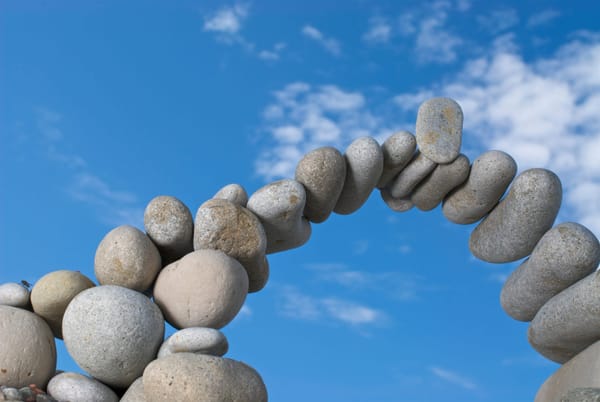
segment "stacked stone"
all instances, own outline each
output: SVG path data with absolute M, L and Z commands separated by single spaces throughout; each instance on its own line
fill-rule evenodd
M 99 286 L 77 271 L 55 271 L 41 278 L 30 291 L 17 283 L 0 285 L 0 384 L 15 388 L 34 383 L 57 400 L 112 401 L 139 401 L 267 401 L 267 390 L 259 374 L 246 364 L 223 357 L 228 351 L 228 341 L 220 331 L 240 312 L 248 294 L 265 288 L 270 273 L 267 255 L 301 246 L 310 239 L 312 223 L 322 223 L 333 213 L 350 214 L 358 210 L 376 188 L 392 211 L 403 212 L 415 207 L 426 212 L 440 206 L 447 219 L 458 224 L 477 224 L 468 243 L 475 257 L 491 263 L 505 263 L 528 257 L 508 279 L 501 293 L 501 305 L 512 318 L 530 322 L 529 341 L 542 355 L 565 365 L 541 388 L 538 401 L 556 400 L 573 388 L 598 386 L 600 365 L 600 280 L 594 272 L 600 261 L 600 246 L 595 236 L 581 224 L 566 222 L 552 228 L 562 201 L 562 187 L 557 175 L 545 169 L 529 169 L 515 178 L 518 166 L 508 154 L 494 150 L 480 155 L 472 164 L 460 151 L 463 117 L 460 106 L 449 98 L 434 98 L 422 104 L 418 112 L 415 136 L 405 130 L 390 136 L 381 146 L 371 137 L 358 138 L 342 153 L 328 146 L 309 152 L 297 165 L 294 179 L 276 180 L 249 196 L 240 184 L 227 185 L 199 207 L 194 218 L 182 201 L 170 196 L 158 196 L 149 203 L 144 213 L 144 232 L 130 226 L 119 226 L 104 236 L 95 253 L 94 270 Z M 54 337 L 63 339 L 70 355 L 89 376 L 72 373 L 55 374 L 56 356 Z M 180 330 L 164 341 L 164 320 Z M 582 370 L 589 370 L 594 376 L 573 375 Z M 19 351 L 30 350 L 26 357 Z

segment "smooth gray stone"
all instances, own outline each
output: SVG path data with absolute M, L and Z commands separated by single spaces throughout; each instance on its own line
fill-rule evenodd
M 423 211 L 428 211 L 437 207 L 449 192 L 461 184 L 467 179 L 470 168 L 470 164 L 468 158 L 461 154 L 452 162 L 448 164 L 439 164 L 427 178 L 418 185 L 411 195 L 411 200 L 417 208 Z
M 566 393 L 561 399 L 561 402 L 600 402 L 600 388 L 575 388 Z
M 18 283 L 9 282 L 0 285 L 0 305 L 3 305 L 21 308 L 27 308 L 29 304 L 30 298 L 30 293 L 28 289 L 24 286 Z
M 593 343 L 600 339 L 600 272 L 595 272 L 559 293 L 542 306 L 530 324 L 528 331 L 528 338 L 531 345 L 542 355 L 558 363 L 564 363 Z
M 145 395 L 144 397 L 143 377 L 140 377 L 134 381 L 129 387 L 125 393 L 120 400 L 120 402 L 146 402 Z
M 389 185 L 388 188 L 390 195 L 394 198 L 405 198 L 410 196 L 414 188 L 428 176 L 435 168 L 437 164 L 418 151 L 411 161 L 396 177 Z
M 571 389 L 587 387 L 600 388 L 600 377 L 598 374 L 600 371 L 600 341 L 598 341 L 564 364 L 545 381 L 538 391 L 535 398 L 535 402 L 560 402 L 562 396 L 567 394 Z
M 228 343 L 227 339 L 223 333 L 216 329 L 204 327 L 192 327 L 179 330 L 164 341 L 159 350 L 157 358 L 161 358 L 174 353 L 183 353 L 187 352 L 192 353 L 206 354 L 220 357 L 227 353 L 228 349 Z
M 450 98 L 432 98 L 421 104 L 418 111 L 416 125 L 416 140 L 419 150 L 432 161 L 439 164 L 444 164 L 452 162 L 459 155 L 462 137 L 463 115 L 460 105 Z
M 295 175 L 295 179 L 304 186 L 306 194 L 306 203 L 304 211 L 304 216 L 312 222 L 319 223 L 324 222 L 330 215 L 341 194 L 344 185 L 346 174 L 346 161 L 342 154 L 336 149 L 332 147 L 321 147 L 308 153 L 301 159 L 296 168 Z
M 141 293 L 127 288 L 108 285 L 110 286 L 99 286 L 85 290 L 77 295 L 68 306 L 63 317 L 63 335 L 66 348 L 77 364 L 90 375 L 108 385 L 120 388 L 126 388 L 141 375 L 146 365 L 154 359 L 164 336 L 164 319 L 159 307 Z
M 405 212 L 413 208 L 414 205 L 410 198 L 411 197 L 399 198 L 393 198 L 389 192 L 386 188 L 380 189 L 380 194 L 382 198 L 386 204 L 389 208 L 396 212 Z
M 547 301 L 560 292 L 595 271 L 600 261 L 600 244 L 594 234 L 582 225 L 575 223 L 563 223 L 553 228 L 546 233 L 535 247 L 529 259 L 522 263 L 519 268 L 510 275 L 503 287 L 501 294 L 501 304 L 506 313 L 516 320 L 525 321 L 531 321 L 539 310 Z
M 165 266 L 174 261 L 182 257 L 193 250 L 193 217 L 188 207 L 180 200 L 172 196 L 158 196 L 151 200 L 147 206 L 144 213 L 144 225 L 146 233 L 159 250 L 162 260 L 162 266 Z
M 367 200 L 380 178 L 383 168 L 383 153 L 380 146 L 374 138 L 370 137 L 360 137 L 353 141 L 348 147 L 344 155 L 347 164 L 345 181 L 339 198 L 334 208 L 334 212 L 344 215 L 351 214 L 360 208 Z
M 311 234 L 310 222 L 303 216 L 306 200 L 306 195 L 303 185 L 296 180 L 284 179 L 266 185 L 256 191 L 248 200 L 247 208 L 258 217 L 264 229 L 267 240 L 266 253 L 269 254 L 299 247 L 307 242 Z
M 517 172 L 517 164 L 511 156 L 501 151 L 494 150 L 483 153 L 473 163 L 467 181 L 452 192 L 444 199 L 442 210 L 447 219 L 458 224 L 470 224 L 479 221 L 493 209 L 504 193 Z
M 520 174 L 513 183 L 508 194 L 473 231 L 470 237 L 469 244 L 470 249 L 475 257 L 488 262 L 501 263 L 514 261 L 529 255 L 542 236 L 551 228 L 560 208 L 562 197 L 562 187 L 559 179 L 553 172 L 543 169 L 530 169 Z
M 381 189 L 387 186 L 394 177 L 411 161 L 416 149 L 416 139 L 412 134 L 406 131 L 400 131 L 387 138 L 381 147 L 382 149 L 384 160 L 384 165 L 382 173 L 376 186 Z
M 57 400 L 64 401 L 108 402 L 116 402 L 120 400 L 113 390 L 95 379 L 73 372 L 64 372 L 52 378 L 48 384 L 48 393 Z
M 237 184 L 229 184 L 220 189 L 213 197 L 217 199 L 224 199 L 229 201 L 242 207 L 246 207 L 248 196 L 246 191 L 241 185 Z
M 7 387 L 2 390 L 2 393 L 6 396 L 9 401 L 12 400 L 21 400 L 18 388 L 11 387 Z

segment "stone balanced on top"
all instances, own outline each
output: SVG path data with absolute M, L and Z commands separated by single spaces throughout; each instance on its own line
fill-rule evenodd
M 472 163 L 460 151 L 463 115 L 460 105 L 448 98 L 432 98 L 421 105 L 417 114 L 416 137 L 404 130 L 389 137 L 381 146 L 371 137 L 358 138 L 342 153 L 329 146 L 310 151 L 297 165 L 294 179 L 275 181 L 249 196 L 240 184 L 228 184 L 198 208 L 194 220 L 188 207 L 173 196 L 159 196 L 150 201 L 144 213 L 144 232 L 130 226 L 118 226 L 102 239 L 96 251 L 94 271 L 99 286 L 77 271 L 54 271 L 41 278 L 30 291 L 19 283 L 0 284 L 0 399 L 25 399 L 25 394 L 35 388 L 38 400 L 78 401 L 118 401 L 161 401 L 267 401 L 267 389 L 260 375 L 247 364 L 224 357 L 228 350 L 228 341 L 220 331 L 240 312 L 248 294 L 265 288 L 269 275 L 267 255 L 301 246 L 311 238 L 311 224 L 325 222 L 332 212 L 349 215 L 361 207 L 376 187 L 392 211 L 431 210 L 441 205 L 446 219 L 462 225 L 481 221 L 471 235 L 469 246 L 476 258 L 495 263 L 514 261 L 530 255 L 509 278 L 501 292 L 501 305 L 512 318 L 530 322 L 529 341 L 542 355 L 565 365 L 540 388 L 536 401 L 560 401 L 562 396 L 582 393 L 571 388 L 599 387 L 600 383 L 600 280 L 594 272 L 600 261 L 600 246 L 595 236 L 581 224 L 566 222 L 552 228 L 562 200 L 561 182 L 555 174 L 545 169 L 526 170 L 514 180 L 518 166 L 508 154 L 496 150 L 485 152 Z M 88 375 L 56 372 L 55 338 L 64 339 L 67 351 Z M 164 320 L 180 330 L 164 340 Z

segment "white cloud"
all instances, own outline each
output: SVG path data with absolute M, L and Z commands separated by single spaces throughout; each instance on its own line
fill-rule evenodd
M 392 28 L 387 19 L 377 16 L 379 17 L 372 17 L 369 21 L 369 27 L 368 31 L 364 33 L 362 37 L 364 41 L 374 44 L 377 43 L 386 43 L 390 40 L 392 33 Z
M 493 10 L 487 14 L 478 16 L 477 21 L 483 28 L 492 34 L 496 35 L 513 27 L 519 23 L 519 17 L 517 11 L 511 8 L 502 8 L 504 9 Z
M 560 16 L 560 12 L 556 10 L 552 9 L 546 9 L 530 16 L 527 22 L 528 27 L 532 28 L 547 24 Z
M 316 28 L 310 25 L 305 25 L 302 29 L 302 34 L 307 37 L 318 42 L 322 46 L 330 53 L 335 56 L 339 56 L 341 53 L 341 45 L 339 41 L 332 37 L 328 37 Z
M 214 32 L 227 35 L 235 35 L 241 30 L 243 21 L 248 17 L 248 6 L 244 4 L 238 3 L 232 6 L 227 6 L 223 7 L 212 14 L 206 17 L 203 28 L 205 31 Z
M 476 390 L 478 387 L 475 382 L 459 373 L 446 369 L 439 367 L 435 366 L 430 368 L 430 371 L 437 377 L 451 384 L 456 385 L 467 390 Z
M 336 298 L 326 298 L 321 301 L 326 312 L 333 318 L 352 325 L 360 325 L 385 322 L 386 317 L 384 313 L 375 309 L 356 303 Z
M 263 60 L 270 61 L 274 61 L 279 60 L 281 56 L 281 52 L 285 49 L 287 45 L 286 44 L 282 42 L 278 42 L 273 46 L 272 50 L 263 50 L 258 53 L 258 57 Z

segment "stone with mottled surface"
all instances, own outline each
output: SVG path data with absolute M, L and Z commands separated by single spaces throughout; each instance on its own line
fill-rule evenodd
M 392 210 L 396 212 L 405 212 L 413 208 L 414 206 L 413 202 L 411 201 L 410 197 L 398 198 L 393 198 L 389 192 L 386 188 L 381 188 L 380 193 L 381 197 L 388 207 Z
M 51 396 L 60 401 L 74 401 L 97 402 L 117 402 L 120 400 L 113 390 L 95 379 L 73 372 L 64 372 L 53 377 L 48 384 L 48 392 Z
M 212 328 L 202 327 L 191 327 L 180 330 L 176 332 L 164 341 L 159 350 L 157 358 L 161 358 L 174 353 L 183 353 L 185 352 L 206 354 L 216 356 L 222 356 L 228 352 L 228 341 L 224 334 L 220 331 Z
M 424 180 L 435 168 L 437 164 L 429 159 L 418 151 L 411 161 L 396 177 L 388 186 L 388 190 L 391 196 L 396 199 L 409 197 L 416 186 Z
M 576 388 L 569 391 L 561 398 L 560 402 L 600 402 L 600 388 Z
M 233 203 L 242 207 L 246 207 L 248 196 L 246 191 L 241 185 L 233 183 L 225 186 L 218 191 L 212 198 L 218 199 L 222 199 L 227 200 Z
M 18 283 L 9 282 L 0 285 L 0 305 L 3 305 L 21 308 L 27 308 L 29 304 L 30 300 L 30 293 L 28 289 L 24 286 Z
M 140 377 L 134 381 L 128 388 L 124 395 L 121 397 L 120 402 L 146 402 L 145 395 L 144 397 L 143 377 Z
M 416 125 L 416 140 L 419 150 L 432 161 L 439 164 L 446 164 L 451 162 L 459 155 L 462 138 L 463 112 L 459 104 L 450 98 L 432 98 L 421 104 L 418 111 Z
M 387 186 L 390 181 L 409 163 L 415 153 L 416 145 L 416 139 L 412 134 L 406 131 L 401 131 L 392 135 L 385 140 L 381 147 L 384 159 L 384 164 L 382 173 L 376 186 L 381 189 Z

